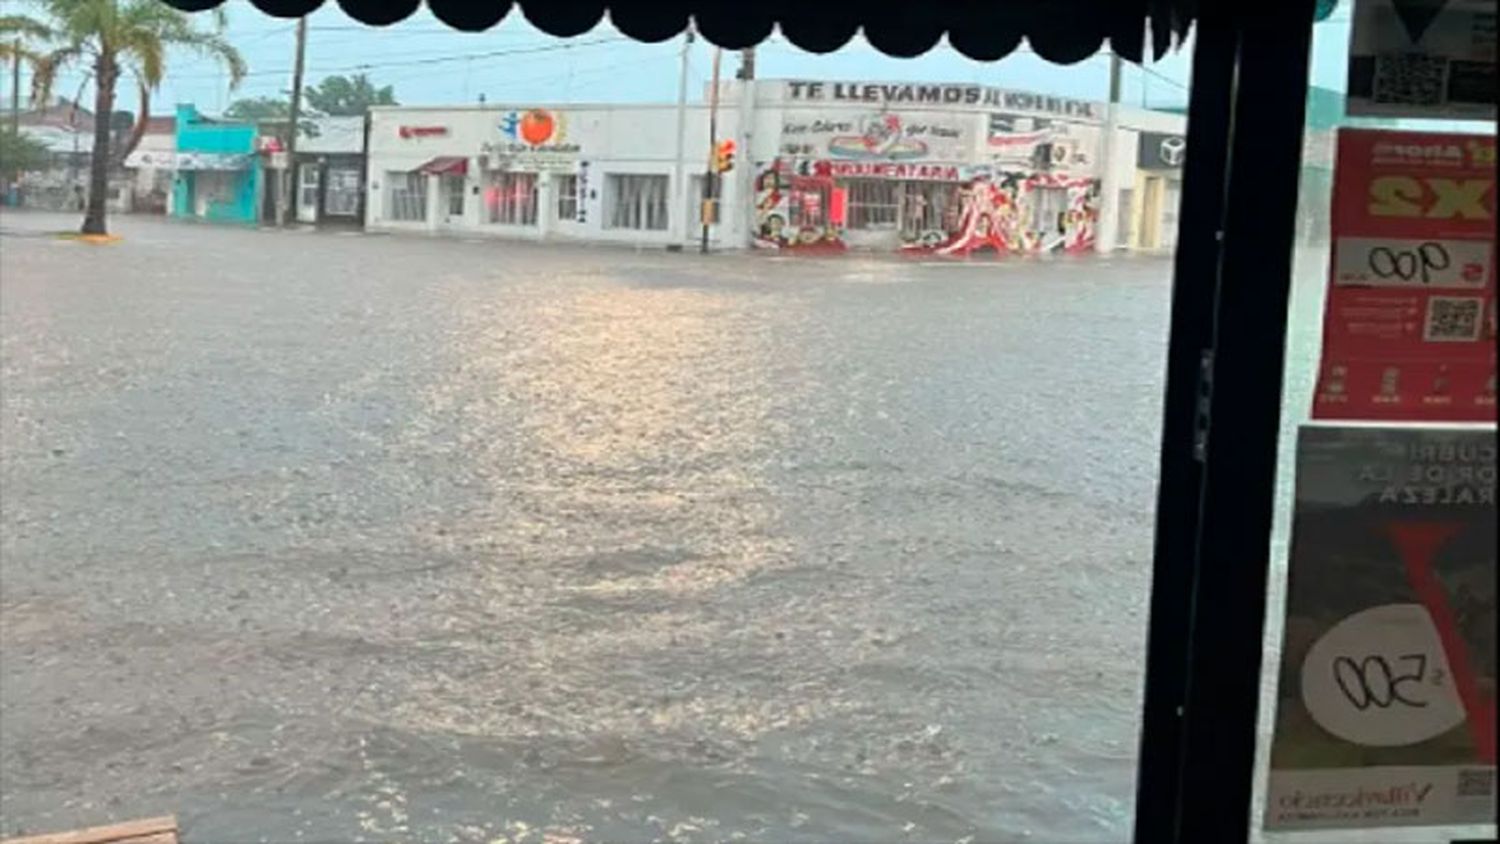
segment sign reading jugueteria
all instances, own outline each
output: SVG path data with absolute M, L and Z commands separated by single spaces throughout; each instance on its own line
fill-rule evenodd
M 1492 821 L 1495 813 L 1496 515 L 1496 442 L 1494 428 L 1337 427 L 1312 425 L 1302 428 L 1299 444 L 1285 623 L 1265 828 L 1282 829 L 1462 824 Z

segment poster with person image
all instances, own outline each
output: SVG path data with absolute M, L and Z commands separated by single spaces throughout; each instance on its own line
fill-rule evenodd
M 1349 427 L 1313 424 L 1300 430 L 1283 644 L 1278 684 L 1265 827 L 1288 829 L 1484 823 L 1495 817 L 1496 511 L 1496 440 L 1494 427 Z

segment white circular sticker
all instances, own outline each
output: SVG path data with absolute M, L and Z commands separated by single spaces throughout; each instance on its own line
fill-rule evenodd
M 1332 626 L 1309 650 L 1301 668 L 1302 697 L 1307 710 L 1320 726 L 1342 739 L 1364 746 L 1401 746 L 1420 742 L 1448 731 L 1466 720 L 1464 710 L 1455 690 L 1439 636 L 1426 609 L 1421 604 L 1390 604 L 1361 611 Z

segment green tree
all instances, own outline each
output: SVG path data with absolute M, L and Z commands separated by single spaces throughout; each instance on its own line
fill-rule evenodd
M 200 30 L 187 15 L 155 0 L 30 0 L 45 16 L 36 25 L 45 27 L 55 48 L 42 57 L 34 77 L 33 92 L 39 99 L 46 100 L 58 72 L 71 65 L 82 64 L 91 72 L 95 91 L 95 124 L 87 207 L 82 226 L 83 234 L 107 233 L 106 212 L 107 180 L 110 167 L 123 159 L 139 141 L 148 119 L 150 92 L 158 88 L 164 74 L 168 49 L 180 48 L 217 60 L 228 72 L 231 87 L 237 85 L 246 72 L 244 60 L 223 35 L 227 20 L 221 8 L 209 13 L 210 28 Z M 113 113 L 117 83 L 124 72 L 129 72 L 138 84 L 141 98 L 140 116 L 130 137 L 114 157 L 111 153 L 111 134 L 108 116 Z
M 11 66 L 18 72 L 20 64 L 29 66 L 34 74 L 37 67 L 43 61 L 43 56 L 35 42 L 46 40 L 51 34 L 45 25 L 24 16 L 14 15 L 0 16 L 0 63 Z M 18 130 L 19 116 L 23 97 L 21 90 L 11 90 L 11 130 Z
M 312 111 L 320 114 L 334 116 L 356 116 L 365 114 L 371 106 L 384 105 L 397 105 L 392 86 L 375 87 L 364 73 L 351 76 L 334 75 L 325 78 L 317 85 L 309 87 L 304 93 L 306 105 Z
M 234 100 L 224 113 L 224 117 L 255 122 L 266 120 L 286 119 L 289 115 L 290 110 L 288 101 L 277 97 L 255 97 Z
M 8 127 L 2 127 L 0 131 L 0 173 L 19 173 L 46 168 L 48 154 L 45 145 Z

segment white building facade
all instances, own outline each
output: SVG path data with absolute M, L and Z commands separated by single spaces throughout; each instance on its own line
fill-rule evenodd
M 938 253 L 1088 251 L 1099 247 L 1100 205 L 1113 200 L 1126 217 L 1147 206 L 1136 199 L 1137 157 L 1142 132 L 1182 131 L 1182 116 L 1118 109 L 1113 159 L 1119 191 L 1107 199 L 1101 195 L 1106 111 L 1102 103 L 971 85 L 758 80 L 722 84 L 713 137 L 736 142 L 736 166 L 717 181 L 718 207 L 709 238 L 717 248 L 914 250 Z M 710 154 L 710 108 L 700 102 L 679 110 L 673 105 L 522 105 L 448 108 L 380 107 L 371 111 L 365 224 L 375 230 L 444 232 L 529 239 L 581 240 L 664 247 L 692 245 L 699 240 L 704 174 Z

